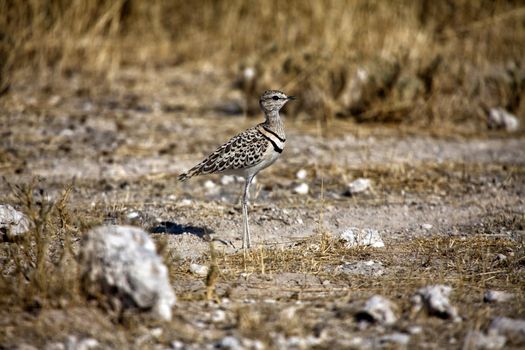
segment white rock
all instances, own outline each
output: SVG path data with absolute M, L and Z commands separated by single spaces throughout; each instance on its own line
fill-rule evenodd
M 412 326 L 411 325 L 408 329 L 408 332 L 413 335 L 421 334 L 423 331 L 423 330 L 422 326 L 416 325 Z
M 374 295 L 366 302 L 362 310 L 359 311 L 356 315 L 356 319 L 359 321 L 365 321 L 373 323 L 377 323 L 385 325 L 390 325 L 394 324 L 398 320 L 393 310 L 396 306 L 388 299 L 379 295 Z
M 404 333 L 396 332 L 397 333 L 388 334 L 380 337 L 379 340 L 380 346 L 383 347 L 388 344 L 394 344 L 403 346 L 407 346 L 410 340 L 410 336 L 409 335 Z
M 193 263 L 191 264 L 190 265 L 190 272 L 191 272 L 196 275 L 201 276 L 207 276 L 209 269 L 209 267 L 207 266 Z
M 91 230 L 84 236 L 80 250 L 80 273 L 85 291 L 92 295 L 104 294 L 116 304 L 126 308 L 134 306 L 146 310 L 151 310 L 153 315 L 165 320 L 170 320 L 172 315 L 171 307 L 175 304 L 176 298 L 168 278 L 168 271 L 161 258 L 157 255 L 154 243 L 145 231 L 135 227 L 110 225 L 98 227 Z
M 425 223 L 426 224 L 422 224 L 421 227 L 421 228 L 425 230 L 429 230 L 433 228 L 433 225 Z
M 348 185 L 348 190 L 351 195 L 363 192 L 371 188 L 371 179 L 359 178 L 352 182 Z
M 253 79 L 255 77 L 256 73 L 256 72 L 255 68 L 251 67 L 246 67 L 243 71 L 243 75 L 244 79 L 249 81 Z
M 139 217 L 141 215 L 138 212 L 134 211 L 127 213 L 127 218 L 130 219 L 135 219 Z
M 463 349 L 480 349 L 491 350 L 502 349 L 506 342 L 505 336 L 500 335 L 495 332 L 490 332 L 487 334 L 477 331 L 469 331 L 466 336 L 463 345 Z
M 180 201 L 180 205 L 183 206 L 188 206 L 192 205 L 193 201 L 191 199 L 185 198 Z
M 218 349 L 239 350 L 243 350 L 243 347 L 238 339 L 232 336 L 226 336 L 218 343 L 217 343 L 215 348 Z
M 30 224 L 28 218 L 21 212 L 15 209 L 10 205 L 0 205 L 0 232 L 3 236 L 4 233 L 8 239 L 14 238 L 22 235 L 29 230 Z
M 341 239 L 347 242 L 347 247 L 368 246 L 376 248 L 381 248 L 385 246 L 383 241 L 378 231 L 370 228 L 360 229 L 356 227 L 351 227 L 343 232 L 340 236 Z
M 225 175 L 221 177 L 221 184 L 223 185 L 227 185 L 232 183 L 235 182 L 235 177 L 232 175 Z
M 483 298 L 484 302 L 495 302 L 493 303 L 501 302 L 505 302 L 510 300 L 514 298 L 514 294 L 503 291 L 491 290 L 489 290 L 484 293 L 484 297 Z
M 434 285 L 420 288 L 412 298 L 413 308 L 413 312 L 418 312 L 423 308 L 425 308 L 429 315 L 434 315 L 446 319 L 450 319 L 456 322 L 462 320 L 458 315 L 456 307 L 452 306 L 449 299 L 449 296 L 452 290 L 451 286 L 441 285 Z
M 217 186 L 216 185 L 213 181 L 209 180 L 206 180 L 204 184 L 204 187 L 207 189 L 213 189 Z
M 225 311 L 220 309 L 217 309 L 213 311 L 211 315 L 211 321 L 215 323 L 220 323 L 225 321 L 226 319 L 226 313 Z
M 525 343 L 525 320 L 521 319 L 515 319 L 504 317 L 496 317 L 491 323 L 489 327 L 489 332 L 494 332 L 498 334 L 503 335 L 515 342 Z
M 174 340 L 170 342 L 171 349 L 177 350 L 181 350 L 184 349 L 185 345 L 184 343 L 178 340 Z
M 296 174 L 296 178 L 300 180 L 304 180 L 305 179 L 307 175 L 307 171 L 305 169 L 302 169 L 298 170 Z
M 308 194 L 309 190 L 309 188 L 308 184 L 304 183 L 301 183 L 294 188 L 294 192 L 298 194 L 304 195 Z
M 505 130 L 510 132 L 515 131 L 519 128 L 519 121 L 517 117 L 502 108 L 493 108 L 489 110 L 488 120 L 489 126 L 493 128 L 505 129 Z

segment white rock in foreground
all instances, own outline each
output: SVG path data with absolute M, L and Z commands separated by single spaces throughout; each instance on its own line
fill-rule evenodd
M 136 307 L 146 310 L 151 310 L 154 315 L 165 320 L 170 320 L 172 316 L 171 308 L 175 304 L 176 298 L 168 278 L 168 271 L 161 258 L 157 255 L 154 243 L 145 231 L 135 227 L 110 225 L 98 227 L 91 230 L 86 234 L 81 244 L 80 259 L 81 276 L 84 288 L 87 293 L 93 295 L 105 294 L 114 304 L 124 307 Z
M 348 184 L 348 192 L 352 195 L 362 192 L 363 192 L 371 188 L 371 179 L 359 178 Z
M 449 296 L 452 290 L 451 286 L 441 285 L 434 285 L 420 288 L 412 298 L 413 308 L 413 312 L 419 312 L 424 307 L 429 315 L 434 315 L 446 319 L 450 319 L 456 322 L 461 321 L 461 319 L 458 315 L 456 307 L 452 306 L 449 299 Z
M 391 325 L 396 322 L 397 318 L 393 310 L 396 306 L 388 299 L 379 295 L 374 295 L 366 302 L 362 310 L 356 314 L 356 319 L 359 321 L 365 321 L 373 323 L 377 323 L 387 325 Z
M 347 247 L 368 246 L 376 248 L 382 248 L 385 246 L 383 241 L 378 231 L 373 229 L 368 228 L 364 229 L 360 229 L 356 227 L 352 227 L 342 232 L 339 238 L 347 242 Z
M 30 226 L 28 218 L 21 212 L 16 210 L 10 205 L 0 205 L 0 232 L 6 235 L 8 239 L 23 235 L 25 233 L 28 231 Z

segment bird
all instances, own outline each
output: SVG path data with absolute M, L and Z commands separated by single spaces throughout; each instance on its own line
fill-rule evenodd
M 241 176 L 245 179 L 242 198 L 242 215 L 243 219 L 242 248 L 245 252 L 251 245 L 250 231 L 248 220 L 248 205 L 250 184 L 255 176 L 262 170 L 273 164 L 281 155 L 285 147 L 286 139 L 283 122 L 280 116 L 279 112 L 289 101 L 294 100 L 295 96 L 289 96 L 278 90 L 267 90 L 261 96 L 259 100 L 260 107 L 265 116 L 265 121 L 238 134 L 220 146 L 206 158 L 186 172 L 179 175 L 178 180 L 185 181 L 195 176 L 218 173 Z

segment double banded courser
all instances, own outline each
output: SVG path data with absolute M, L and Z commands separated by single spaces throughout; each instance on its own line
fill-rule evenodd
M 244 190 L 242 199 L 243 229 L 242 246 L 244 250 L 251 245 L 248 218 L 248 198 L 251 181 L 258 172 L 274 163 L 281 154 L 284 148 L 286 140 L 283 123 L 279 114 L 280 109 L 289 101 L 295 98 L 292 96 L 288 96 L 281 91 L 269 90 L 264 92 L 259 101 L 260 106 L 265 115 L 265 121 L 233 137 L 205 159 L 185 173 L 179 175 L 179 180 L 184 181 L 194 176 L 215 173 L 231 174 L 241 176 L 245 178 Z

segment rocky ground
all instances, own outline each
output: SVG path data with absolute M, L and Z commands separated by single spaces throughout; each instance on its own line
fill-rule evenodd
M 150 233 L 169 268 L 170 282 L 178 298 L 172 321 L 163 322 L 133 313 L 115 315 L 83 296 L 77 289 L 58 300 L 52 294 L 20 298 L 9 293 L 28 281 L 17 280 L 13 268 L 13 241 L 5 239 L 1 244 L 3 272 L 0 348 L 84 349 L 89 348 L 282 348 L 519 348 L 524 346 L 525 281 L 525 139 L 522 132 L 508 133 L 497 131 L 466 137 L 439 130 L 421 130 L 399 125 L 361 124 L 335 119 L 323 124 L 286 117 L 287 148 L 278 162 L 258 175 L 253 189 L 250 218 L 254 248 L 243 256 L 241 249 L 240 179 L 217 175 L 179 183 L 175 177 L 199 161 L 223 141 L 261 120 L 233 114 L 242 103 L 242 94 L 232 89 L 229 76 L 209 69 L 176 68 L 160 72 L 123 72 L 109 89 L 86 88 L 88 83 L 75 78 L 50 84 L 19 84 L 4 99 L 0 146 L 0 198 L 24 212 L 24 207 L 11 190 L 13 185 L 33 183 L 42 200 L 57 201 L 66 187 L 72 185 L 67 204 L 73 254 L 78 254 L 79 243 L 89 228 L 103 224 L 135 225 Z M 352 246 L 343 239 L 350 232 L 376 232 L 384 247 Z M 431 285 L 447 285 L 439 302 L 446 310 L 435 310 L 420 290 Z M 54 262 L 65 241 L 46 231 L 50 238 L 49 260 Z M 484 302 L 485 292 L 492 290 L 510 293 L 510 297 Z M 351 183 L 360 178 L 370 180 L 370 187 L 360 192 L 352 191 Z M 219 267 L 213 284 L 199 268 Z M 388 299 L 372 299 L 375 294 Z

